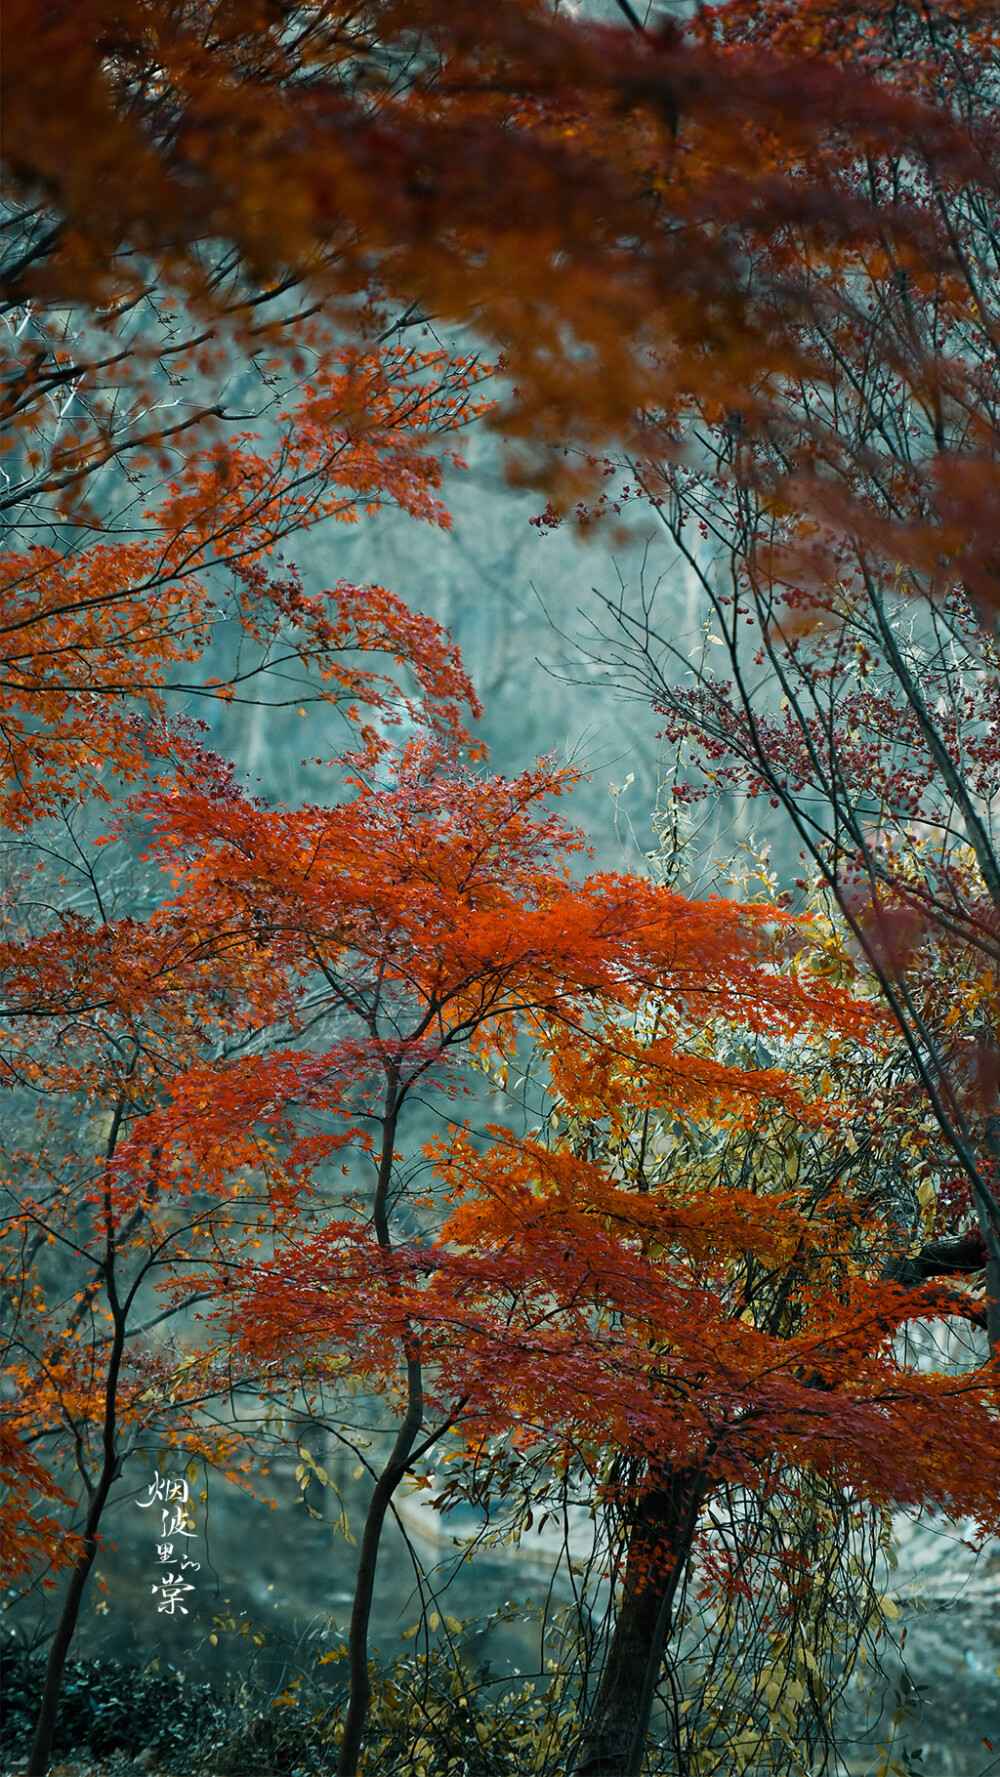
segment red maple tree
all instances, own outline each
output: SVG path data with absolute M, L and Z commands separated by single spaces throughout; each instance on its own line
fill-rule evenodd
M 530 1475 L 532 1511 L 558 1510 L 568 1478 L 615 1505 L 623 1596 L 574 1768 L 583 1773 L 638 1772 L 676 1590 L 708 1533 L 705 1514 L 717 1496 L 764 1490 L 788 1501 L 790 1522 L 804 1487 L 847 1488 L 871 1506 L 964 1504 L 986 1526 L 995 1523 L 994 1386 L 989 1370 L 960 1378 L 908 1369 L 896 1336 L 909 1324 L 951 1315 L 982 1322 L 977 1301 L 919 1278 L 979 1270 L 985 1253 L 950 1247 L 904 1284 L 887 1276 L 886 1259 L 898 1243 L 886 1208 L 873 1201 L 872 1176 L 889 1161 L 886 1142 L 853 1163 L 840 1138 L 850 1101 L 809 1102 L 787 1071 L 720 1060 L 714 1050 L 761 1032 L 776 1049 L 814 1029 L 822 1047 L 884 1040 L 873 1005 L 853 1002 L 809 972 L 776 967 L 773 930 L 791 925 L 775 908 L 691 902 L 638 881 L 596 879 L 573 893 L 574 932 L 586 947 L 590 910 L 601 895 L 600 974 L 585 969 L 555 997 L 518 986 L 523 1011 L 545 1052 L 562 1125 L 525 1139 L 498 1127 L 490 1147 L 458 1128 L 432 1151 L 451 1213 L 395 1247 L 391 1270 L 371 1266 L 369 1240 L 347 1219 L 288 1244 L 238 1289 L 233 1328 L 239 1340 L 345 1364 L 385 1389 L 407 1353 L 409 1409 L 395 1456 L 381 1476 L 378 1514 L 414 1459 L 456 1427 L 468 1456 L 468 1472 L 443 1492 L 489 1499 Z M 350 1645 L 352 1698 L 338 1769 L 356 1770 L 369 1687 L 364 1605 L 356 1598 Z M 701 1164 L 679 1168 L 663 1132 L 685 1125 Z M 514 1031 L 481 1026 L 503 1063 Z M 362 1574 L 374 1579 L 370 1518 L 362 1551 Z M 764 1743 L 771 1725 L 750 1714 L 746 1731 Z M 791 1587 L 796 1604 L 812 1581 L 806 1564 Z M 761 1183 L 778 1150 L 781 1183 Z M 741 1152 L 744 1178 L 733 1178 L 732 1150 Z M 371 1329 L 384 1328 L 393 1343 L 384 1351 Z
M 995 338 L 969 252 L 999 182 L 982 100 L 998 33 L 993 6 L 959 6 L 936 33 L 916 6 L 739 5 L 703 10 L 682 28 L 597 27 L 525 0 L 498 9 L 405 0 L 364 13 L 340 4 L 13 3 L 8 19 L 4 151 L 11 178 L 5 507 L 23 528 L 2 565 L 8 822 L 24 851 L 8 897 L 9 1077 L 24 1111 L 9 1144 L 16 1397 L 4 1406 L 22 1548 L 71 1567 L 30 1772 L 45 1771 L 60 1676 L 108 1499 L 134 1441 L 156 1435 L 226 1466 L 235 1452 L 212 1407 L 232 1382 L 279 1393 L 345 1356 L 402 1403 L 396 1447 L 376 1483 L 361 1549 L 341 1772 L 356 1770 L 368 1701 L 367 1627 L 381 1526 L 398 1482 L 454 1423 L 475 1449 L 488 1424 L 562 1457 L 601 1439 L 622 1458 L 626 1594 L 580 1768 L 635 1769 L 676 1582 L 712 1488 L 774 1485 L 785 1470 L 832 1476 L 877 1500 L 943 1500 L 991 1514 L 989 1371 L 965 1383 L 904 1373 L 890 1341 L 906 1319 L 941 1312 L 942 1296 L 878 1279 L 852 1245 L 865 1205 L 746 1190 L 718 1177 L 696 1202 L 673 1181 L 623 1173 L 622 1135 L 669 1100 L 709 1124 L 746 1129 L 766 1101 L 809 1123 L 800 1088 L 782 1072 L 713 1055 L 708 1028 L 862 1031 L 873 1013 L 795 973 L 773 944 L 783 913 L 686 902 L 640 881 L 567 875 L 577 838 L 538 804 L 567 786 L 545 767 L 506 785 L 471 767 L 462 722 L 475 697 L 449 640 L 384 589 L 340 586 L 309 596 L 273 552 L 296 527 L 391 500 L 439 523 L 440 446 L 478 404 L 476 359 L 408 348 L 403 329 L 439 313 L 501 343 L 513 394 L 500 419 L 562 506 L 602 474 L 594 450 L 623 439 L 660 515 L 684 514 L 692 465 L 754 506 L 747 560 L 766 566 L 770 593 L 806 555 L 815 580 L 849 540 L 863 574 L 901 561 L 934 592 L 959 576 L 980 616 L 995 605 Z M 170 694 L 230 697 L 285 658 L 360 723 L 409 721 L 424 738 L 396 753 L 370 728 L 342 760 L 329 806 L 259 807 L 189 726 L 170 720 Z M 545 1045 L 561 1102 L 602 1134 L 563 1148 L 505 1133 L 488 1156 L 459 1132 L 437 1154 L 454 1212 L 401 1230 L 400 1118 L 417 1089 L 455 1085 L 470 1056 L 504 1058 L 525 1031 Z M 86 1501 L 79 1543 L 34 1516 L 31 1494 L 72 1450 Z M 133 1331 L 198 1299 L 217 1310 L 204 1344 L 185 1355 L 131 1344 Z M 205 650 L 230 617 L 252 654 L 213 677 Z M 148 900 L 115 886 L 114 858 L 133 860 L 142 832 Z M 649 1000 L 675 1008 L 669 1034 L 641 1023 Z M 96 1110 L 102 1152 L 68 1138 Z M 920 901 L 896 873 L 891 910 Z M 259 377 L 249 417 L 237 377 Z
M 542 1020 L 581 1041 L 596 1007 L 629 1009 L 643 990 L 671 987 L 695 1025 L 708 1014 L 746 1020 L 862 1019 L 841 995 L 773 972 L 765 961 L 774 909 L 748 914 L 727 901 L 695 906 L 637 879 L 593 877 L 574 883 L 563 861 L 581 842 L 557 817 L 532 810 L 566 788 L 566 775 L 543 767 L 507 784 L 469 769 L 454 739 L 413 743 L 399 755 L 375 739 L 346 760 L 343 800 L 296 810 L 265 807 L 237 789 L 230 768 L 182 736 L 107 834 L 102 857 L 139 831 L 145 857 L 168 875 L 174 888 L 147 917 L 66 915 L 8 940 L 4 962 L 24 1037 L 10 1057 L 18 1078 L 50 1104 L 103 1103 L 111 1119 L 103 1161 L 73 1151 L 56 1169 L 50 1137 L 33 1158 L 12 1153 L 13 1229 L 69 1243 L 83 1269 L 63 1327 L 15 1248 L 20 1393 L 9 1409 L 12 1426 L 64 1463 L 69 1422 L 89 1507 L 57 1635 L 33 1769 L 44 1770 L 59 1678 L 108 1497 L 132 1446 L 153 1428 L 192 1451 L 231 1465 L 232 1433 L 206 1427 L 207 1404 L 221 1380 L 296 1392 L 315 1360 L 316 1333 L 292 1283 L 304 1265 L 325 1310 L 322 1361 L 350 1357 L 373 1386 L 400 1390 L 403 1411 L 395 1447 L 376 1484 L 362 1542 L 351 1639 L 352 1691 L 340 1767 L 355 1769 L 369 1695 L 367 1630 L 382 1523 L 395 1488 L 449 1422 L 479 1415 L 472 1379 L 484 1329 L 470 1331 L 464 1359 L 440 1346 L 469 1282 L 450 1250 L 462 1219 L 401 1243 L 394 1226 L 407 1196 L 398 1154 L 403 1110 L 416 1091 L 452 1090 L 469 1048 L 502 1055 Z M 239 1303 L 221 1336 L 178 1359 L 127 1346 L 151 1288 L 176 1310 L 207 1299 Z M 734 1069 L 662 1041 L 654 1063 L 691 1102 L 754 1102 L 764 1093 L 796 1095 L 779 1074 Z M 474 1149 L 449 1158 L 455 1195 L 473 1192 L 481 1173 Z M 621 1065 L 624 1037 L 596 1027 L 591 1065 Z M 547 1240 L 540 1233 L 518 1262 L 546 1290 Z M 253 1300 L 253 1349 L 233 1368 L 230 1343 L 245 1336 Z M 553 1365 L 553 1400 L 574 1393 Z M 354 1156 L 346 1199 L 333 1180 Z M 500 1290 L 513 1255 L 491 1262 Z
M 843 417 L 817 405 L 806 428 L 788 426 L 788 391 L 817 368 L 808 328 L 864 322 L 851 291 L 852 273 L 903 274 L 916 295 L 946 277 L 967 315 L 977 299 L 953 233 L 952 193 L 971 190 L 996 203 L 996 141 L 981 103 L 998 46 L 996 5 L 966 0 L 938 22 L 921 7 L 869 0 L 845 9 L 821 0 L 699 7 L 693 19 L 639 28 L 629 6 L 616 26 L 523 0 L 487 12 L 473 1 L 396 0 L 365 12 L 336 0 L 267 7 L 243 0 L 203 10 L 173 0 L 24 4 L 9 17 L 4 129 L 19 239 L 5 282 L 9 302 L 30 308 L 15 349 L 11 412 L 30 430 L 46 402 L 74 385 L 87 394 L 66 416 L 47 474 L 55 491 L 87 474 L 119 437 L 155 450 L 214 416 L 215 398 L 183 411 L 123 401 L 116 392 L 124 328 L 129 379 L 143 359 L 172 373 L 199 357 L 224 388 L 227 340 L 268 359 L 307 344 L 313 303 L 344 333 L 364 338 L 382 301 L 476 326 L 502 346 L 514 390 L 503 420 L 539 471 L 535 446 L 556 447 L 544 473 L 557 476 L 562 500 L 594 471 L 561 454 L 624 439 L 645 459 L 696 440 L 700 423 L 726 417 L 781 440 L 784 497 L 812 510 L 818 469 L 845 469 Z M 897 559 L 936 559 L 966 510 L 997 492 L 989 441 L 974 428 L 958 455 L 931 441 L 914 465 L 924 499 L 884 518 Z M 926 406 L 975 393 L 977 370 L 939 346 L 905 357 Z M 89 307 L 96 324 L 79 350 L 63 337 L 63 304 Z M 987 540 L 964 545 L 972 570 Z M 154 290 L 180 304 L 162 312 Z

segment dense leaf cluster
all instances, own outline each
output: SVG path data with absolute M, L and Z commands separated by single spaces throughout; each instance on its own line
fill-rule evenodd
M 98 1660 L 74 1659 L 66 1662 L 52 1752 L 66 1756 L 87 1747 L 101 1761 L 120 1751 L 135 1755 L 153 1746 L 164 1768 L 186 1769 L 189 1758 L 216 1737 L 225 1714 L 223 1702 L 207 1684 L 191 1683 L 177 1672 L 134 1667 L 109 1658 Z M 2 1735 L 6 1760 L 22 1759 L 31 1748 L 44 1680 L 44 1656 L 10 1639 L 3 1652 Z

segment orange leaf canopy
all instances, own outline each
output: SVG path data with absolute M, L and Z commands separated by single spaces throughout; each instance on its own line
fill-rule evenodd
M 276 1255 L 224 1275 L 233 1332 L 253 1350 L 334 1374 L 346 1363 L 389 1388 L 402 1343 L 418 1337 L 434 1377 L 429 1396 L 448 1417 L 460 1399 L 471 1438 L 505 1425 L 522 1442 L 582 1443 L 711 1464 L 715 1475 L 752 1484 L 777 1450 L 791 1466 L 816 1466 L 879 1498 L 964 1503 L 992 1523 L 998 1475 L 981 1453 L 993 1425 L 989 1379 L 915 1375 L 898 1361 L 892 1339 L 902 1323 L 940 1313 L 940 1297 L 883 1286 L 852 1255 L 860 1211 L 847 1194 L 810 1209 L 795 1192 L 635 1190 L 616 1165 L 497 1130 L 491 1147 L 459 1132 L 433 1151 L 451 1211 L 439 1228 L 391 1250 L 375 1241 L 362 1196 L 316 1231 L 300 1220 L 308 1179 L 316 1190 L 334 1143 L 309 1126 L 315 1112 L 351 1131 L 378 1122 L 384 1095 L 455 1085 L 455 1066 L 470 1050 L 503 1061 L 524 1030 L 542 1043 L 568 1116 L 613 1130 L 620 1109 L 669 1111 L 713 1125 L 747 1123 L 767 1103 L 806 1123 L 821 1116 L 786 1072 L 725 1064 L 705 1049 L 705 1029 L 764 1034 L 787 1048 L 809 1030 L 863 1038 L 877 1027 L 872 1009 L 789 971 L 782 960 L 788 915 L 721 901 L 691 903 L 648 882 L 609 875 L 574 882 L 562 861 L 579 841 L 558 817 L 534 812 L 540 800 L 565 790 L 565 776 L 540 767 L 510 784 L 460 769 L 437 748 L 413 745 L 395 758 L 380 743 L 350 762 L 352 794 L 335 807 L 275 811 L 187 790 L 137 799 L 154 855 L 172 861 L 178 893 L 162 915 L 173 933 L 196 932 L 246 969 L 259 1018 L 281 992 L 291 1018 L 315 990 L 337 1016 L 340 1038 L 317 1052 L 224 1064 L 175 1081 L 170 1100 L 121 1152 L 121 1175 L 174 1148 L 174 1176 L 198 1187 L 249 1161 L 253 1118 L 278 1142 L 282 1182 L 274 1191 Z M 795 1279 L 801 1315 L 795 1327 L 759 1325 L 740 1305 L 736 1280 L 748 1263 Z
M 525 440 L 531 471 L 559 478 L 563 500 L 594 472 L 535 458 L 535 445 L 598 449 L 614 439 L 654 463 L 675 449 L 689 419 L 775 431 L 785 453 L 784 497 L 794 506 L 836 506 L 841 524 L 878 523 L 870 502 L 843 502 L 844 440 L 819 403 L 790 427 L 791 391 L 815 374 L 827 384 L 809 329 L 836 330 L 849 356 L 861 285 L 887 297 L 898 284 L 946 301 L 947 329 L 974 330 L 968 363 L 935 346 L 903 365 L 917 408 L 932 414 L 946 389 L 978 417 L 960 449 L 906 455 L 923 497 L 908 497 L 900 465 L 898 548 L 937 572 L 934 541 L 964 553 L 967 577 L 993 574 L 984 537 L 960 544 L 961 520 L 996 498 L 996 435 L 977 381 L 990 330 L 979 325 L 966 241 L 947 208 L 963 192 L 990 209 L 1000 187 L 989 80 L 1000 40 L 997 5 L 968 0 L 943 11 L 882 0 L 740 0 L 643 31 L 576 18 L 542 0 L 389 0 L 364 12 L 343 0 L 228 0 L 225 6 L 158 0 L 7 0 L 4 150 L 25 236 L 6 283 L 9 298 L 55 316 L 16 347 L 12 413 L 26 424 L 69 373 L 59 311 L 77 303 L 111 336 L 155 281 L 197 316 L 192 345 L 166 342 L 166 364 L 212 354 L 220 327 L 264 354 L 283 338 L 282 301 L 301 283 L 343 335 L 370 337 L 382 301 L 476 325 L 502 347 L 515 396 L 502 423 Z M 88 472 L 87 426 L 59 447 L 67 473 Z M 99 383 L 116 357 L 108 343 L 72 369 Z M 843 376 L 837 399 L 850 405 L 850 376 Z

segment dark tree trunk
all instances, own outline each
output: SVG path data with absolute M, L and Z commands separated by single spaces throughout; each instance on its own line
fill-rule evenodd
M 882 1278 L 909 1288 L 940 1278 L 971 1276 L 984 1270 L 984 1304 L 980 1310 L 972 1297 L 942 1292 L 942 1307 L 960 1311 L 968 1320 L 983 1327 L 987 1332 L 991 1356 L 1000 1355 L 1000 1267 L 990 1255 L 985 1216 L 980 1212 L 979 1227 L 961 1235 L 924 1243 L 914 1255 L 894 1255 L 883 1267 Z
M 575 1767 L 573 1777 L 635 1777 L 641 1762 L 659 1670 L 672 1627 L 674 1597 L 690 1553 L 699 1506 L 707 1490 L 702 1470 L 670 1470 L 638 1500 L 629 1540 L 621 1605 Z
M 369 1669 L 368 1632 L 374 1594 L 377 1564 L 385 1518 L 396 1491 L 403 1480 L 422 1423 L 423 1397 L 419 1360 L 413 1355 L 408 1362 L 408 1407 L 390 1457 L 375 1486 L 363 1529 L 348 1641 L 350 1692 L 338 1760 L 338 1777 L 356 1777 L 371 1696 Z
M 379 1553 L 385 1520 L 394 1495 L 405 1476 L 423 1423 L 424 1399 L 419 1343 L 409 1329 L 404 1336 L 406 1363 L 406 1409 L 390 1457 L 377 1480 L 368 1509 L 361 1542 L 349 1634 L 349 1696 L 337 1766 L 338 1777 L 356 1777 L 368 1714 L 371 1694 L 368 1637 Z M 385 1254 L 392 1254 L 389 1211 L 396 1131 L 406 1089 L 400 1087 L 398 1068 L 388 1068 L 385 1112 L 373 1210 L 373 1221 L 378 1245 Z
M 42 1698 L 32 1749 L 24 1777 L 45 1777 L 51 1755 L 64 1667 L 77 1622 L 81 1603 L 97 1550 L 97 1530 L 111 1484 L 110 1477 L 98 1488 L 90 1505 L 83 1535 L 83 1549 L 72 1570 L 55 1634 L 48 1652 Z
M 129 1313 L 145 1267 L 122 1303 L 119 1297 L 116 1276 L 116 1237 L 109 1195 L 105 1198 L 107 1233 L 106 1257 L 100 1271 L 113 1319 L 114 1329 L 104 1386 L 101 1468 L 95 1485 L 88 1484 L 82 1461 L 79 1468 L 89 1496 L 80 1554 L 73 1567 L 58 1624 L 49 1650 L 39 1716 L 25 1777 L 46 1777 L 53 1743 L 64 1666 L 78 1619 L 80 1607 L 98 1548 L 98 1533 L 103 1512 L 122 1465 L 117 1444 L 117 1395 Z M 112 1156 L 123 1109 L 120 1103 L 108 1144 L 108 1158 Z
M 1000 1359 L 1000 1265 L 995 1256 L 995 1243 L 989 1243 L 993 1245 L 993 1252 L 988 1251 L 989 1230 L 985 1210 L 979 1205 L 978 1210 L 979 1230 L 986 1250 L 985 1301 L 986 1323 L 990 1354 L 993 1359 Z M 984 1145 L 992 1161 L 1000 1158 L 1000 1116 L 992 1115 L 985 1120 Z
M 1000 1265 L 991 1257 L 987 1263 L 985 1281 L 986 1315 L 986 1324 L 991 1358 L 1000 1359 Z

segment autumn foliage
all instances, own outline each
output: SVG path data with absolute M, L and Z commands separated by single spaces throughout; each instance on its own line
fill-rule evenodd
M 720 1180 L 674 1181 L 656 1149 L 628 1166 L 629 1133 L 663 1111 L 691 1126 L 746 1131 L 767 1105 L 805 1127 L 833 1129 L 844 1107 L 811 1103 L 794 1073 L 718 1059 L 705 1033 L 732 1030 L 790 1051 L 810 1031 L 863 1046 L 881 1040 L 879 1015 L 795 964 L 794 922 L 774 907 L 691 902 L 640 879 L 567 874 L 579 838 L 540 804 L 568 788 L 565 774 L 541 767 L 509 783 L 467 766 L 455 744 L 433 739 L 397 750 L 376 739 L 343 760 L 339 798 L 294 810 L 264 806 L 182 733 L 170 760 L 152 757 L 153 779 L 120 807 L 99 851 L 138 843 L 168 883 L 148 916 L 64 917 L 9 936 L 4 953 L 11 1011 L 23 1014 L 7 1065 L 47 1105 L 103 1107 L 108 1129 L 103 1158 L 59 1148 L 51 1110 L 43 1143 L 7 1156 L 19 1202 L 12 1225 L 79 1244 L 82 1271 L 67 1323 L 15 1264 L 20 1389 L 9 1423 L 61 1460 L 67 1418 L 98 1470 L 111 1412 L 112 1444 L 163 1437 L 231 1469 L 235 1435 L 205 1412 L 234 1382 L 274 1396 L 348 1373 L 401 1398 L 403 1417 L 383 1492 L 389 1498 L 420 1449 L 456 1424 L 473 1456 L 500 1423 L 526 1453 L 541 1446 L 553 1460 L 612 1447 L 640 1471 L 697 1476 L 698 1498 L 725 1484 L 754 1488 L 777 1469 L 814 1470 L 877 1500 L 961 1501 L 991 1523 L 998 1477 L 982 1453 L 991 1416 L 989 1384 L 902 1369 L 892 1338 L 910 1320 L 967 1311 L 940 1293 L 878 1283 L 881 1255 L 863 1256 L 874 1225 L 845 1177 L 834 1192 L 735 1188 Z M 418 1092 L 452 1098 L 469 1066 L 501 1066 L 525 1034 L 542 1047 L 556 1100 L 585 1136 L 547 1142 L 498 1129 L 486 1150 L 456 1123 L 430 1154 L 440 1183 L 416 1198 L 419 1238 L 400 1232 L 400 1146 L 408 1101 Z M 125 1345 L 131 1314 L 150 1294 L 166 1308 L 200 1302 L 210 1338 L 184 1356 Z M 366 1623 L 375 1568 L 355 1599 L 355 1718 L 344 1738 L 343 1770 L 357 1754 L 367 1698 Z M 38 1484 L 34 1467 L 12 1496 L 16 1524 Z
M 441 476 L 466 421 L 487 411 L 485 362 L 406 338 L 438 317 L 479 331 L 503 357 L 496 421 L 521 445 L 517 464 L 587 520 L 629 503 L 597 453 L 617 440 L 640 496 L 680 538 L 706 483 L 732 513 L 733 622 L 753 611 L 765 649 L 780 631 L 821 700 L 831 617 L 903 564 L 902 597 L 962 578 L 966 632 L 995 608 L 995 539 L 978 516 L 996 508 L 995 342 L 968 251 L 997 192 L 996 140 L 980 109 L 998 24 L 992 6 L 958 6 L 934 33 L 916 8 L 730 5 L 675 24 L 596 26 L 527 0 L 503 6 L 132 3 L 11 3 L 4 149 L 10 173 L 6 505 L 19 528 L 2 560 L 4 817 L 12 840 L 0 956 L 5 978 L 10 1392 L 3 1405 L 9 1545 L 18 1573 L 67 1568 L 30 1777 L 45 1773 L 60 1675 L 111 1497 L 135 1451 L 166 1447 L 245 1476 L 256 1452 L 227 1412 L 235 1389 L 292 1410 L 357 1378 L 392 1407 L 395 1443 L 374 1481 L 359 1551 L 339 1770 L 352 1777 L 363 1754 L 370 1685 L 368 1628 L 382 1527 L 396 1491 L 449 1436 L 458 1492 L 501 1493 L 520 1466 L 545 1493 L 567 1481 L 618 1515 L 609 1566 L 621 1604 L 574 1768 L 634 1777 L 679 1578 L 697 1551 L 722 1570 L 702 1514 L 716 1496 L 782 1499 L 792 1518 L 823 1493 L 971 1513 L 997 1529 L 996 1360 L 957 1375 L 909 1362 L 904 1333 L 943 1318 L 983 1325 L 981 1302 L 933 1269 L 934 1210 L 905 1226 L 880 1174 L 892 1127 L 911 1140 L 930 1073 L 870 988 L 899 986 L 899 971 L 830 966 L 831 930 L 775 901 L 689 900 L 648 879 L 587 872 L 584 840 L 556 810 L 573 775 L 544 761 L 509 780 L 491 775 L 469 728 L 480 706 L 451 638 L 379 585 L 306 589 L 279 549 L 299 529 L 390 505 L 442 525 Z M 259 697 L 335 710 L 349 739 L 325 750 L 326 797 L 293 807 L 259 799 L 176 700 L 230 704 Z M 675 736 L 707 735 L 707 761 L 757 789 L 814 787 L 826 731 L 776 715 L 763 732 L 728 686 L 671 695 L 651 684 Z M 943 764 L 915 705 L 880 704 L 863 684 L 843 719 L 891 728 L 920 797 Z M 540 1080 L 538 1116 L 479 1128 L 473 1092 L 498 1090 L 529 1048 Z M 990 950 L 994 930 L 945 860 L 930 911 L 938 933 L 962 900 L 961 944 Z M 879 867 L 894 909 L 927 911 L 929 888 Z M 407 1122 L 419 1099 L 438 1131 L 415 1157 Z M 967 1234 L 941 1269 L 965 1277 L 983 1268 Z M 186 1318 L 187 1345 L 148 1334 Z
M 367 10 L 323 0 L 279 7 L 235 0 L 223 7 L 87 3 L 14 6 L 8 25 L 5 149 L 24 235 L 7 275 L 8 300 L 32 305 L 32 323 L 17 336 L 11 413 L 30 433 L 49 395 L 73 379 L 90 392 L 59 440 L 53 485 L 71 485 L 99 460 L 116 428 L 138 443 L 176 437 L 215 410 L 126 421 L 119 383 L 144 365 L 213 361 L 231 338 L 266 362 L 283 341 L 288 298 L 363 336 L 382 300 L 476 326 L 501 345 L 514 389 L 503 423 L 534 448 L 598 447 L 617 437 L 645 461 L 682 448 L 690 425 L 734 415 L 741 429 L 780 442 L 782 498 L 870 535 L 877 548 L 928 566 L 961 551 L 967 580 L 989 583 L 988 542 L 964 531 L 968 511 L 996 504 L 995 432 L 978 396 L 989 367 L 989 327 L 953 198 L 979 234 L 997 197 L 998 172 L 989 98 L 999 28 L 995 6 L 968 1 L 941 15 L 882 3 L 702 7 L 689 22 L 595 24 L 532 0 L 497 7 L 402 0 Z M 788 394 L 817 370 L 814 327 L 847 350 L 865 318 L 865 280 L 918 305 L 943 295 L 951 328 L 971 333 L 971 357 L 893 337 L 882 359 L 927 417 L 892 509 L 855 498 L 850 378 L 840 379 L 836 412 L 819 400 L 807 418 L 792 419 Z M 68 303 L 90 308 L 95 328 L 78 355 L 45 310 Z M 866 437 L 861 463 L 886 464 L 893 442 L 876 431 Z M 950 408 L 967 416 L 961 453 L 946 440 Z M 309 360 L 306 320 L 291 327 L 292 351 Z M 580 477 L 562 460 L 561 499 Z M 146 308 L 154 284 L 169 306 Z

